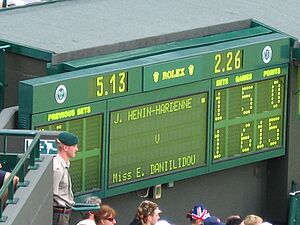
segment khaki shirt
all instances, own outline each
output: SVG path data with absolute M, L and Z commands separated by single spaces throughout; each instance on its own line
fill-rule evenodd
M 54 206 L 71 207 L 74 205 L 74 200 L 73 196 L 71 180 L 69 176 L 68 170 L 70 163 L 71 162 L 65 162 L 59 154 L 57 154 L 53 159 L 53 204 Z

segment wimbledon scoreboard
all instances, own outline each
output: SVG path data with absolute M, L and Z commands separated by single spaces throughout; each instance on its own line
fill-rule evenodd
M 20 128 L 43 130 L 66 130 L 77 134 L 80 139 L 78 155 L 73 159 L 71 171 L 75 192 L 79 194 L 97 190 L 101 196 L 110 196 L 160 184 L 188 178 L 215 171 L 285 155 L 286 145 L 287 95 L 291 41 L 289 36 L 275 32 L 270 32 L 265 34 L 227 40 L 172 51 L 106 65 L 29 80 L 20 82 L 20 111 L 19 116 Z

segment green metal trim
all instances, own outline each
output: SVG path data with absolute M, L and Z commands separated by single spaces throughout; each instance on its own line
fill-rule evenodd
M 119 62 L 129 60 L 135 59 L 148 56 L 185 49 L 192 48 L 214 44 L 227 41 L 257 36 L 263 35 L 267 34 L 272 33 L 272 30 L 259 26 L 236 31 L 213 35 L 206 37 L 201 37 L 193 39 L 180 41 L 149 47 L 138 49 L 131 50 L 102 56 L 98 56 L 85 59 L 75 60 L 63 63 L 63 67 L 65 71 L 70 71 L 90 67 Z
M 56 53 L 47 50 L 29 47 L 30 46 L 21 46 L 20 44 L 12 43 L 8 41 L 2 41 L 4 40 L 0 41 L 0 45 L 8 45 L 11 47 L 6 51 L 21 55 L 27 56 L 33 58 L 40 59 L 42 60 L 51 62 L 52 60 L 52 55 Z
M 258 152 L 251 155 L 243 156 L 242 156 L 239 158 L 235 158 L 226 160 L 221 162 L 213 163 L 210 168 L 210 172 L 214 172 L 224 170 L 230 168 L 235 168 L 239 166 L 246 165 L 252 163 L 274 158 L 282 156 L 286 155 L 285 154 L 285 148 L 279 148 L 281 149 L 272 150 L 264 152 Z
M 74 203 L 76 204 L 72 207 L 72 211 L 80 212 L 81 211 L 98 211 L 100 209 L 100 205 L 95 204 L 83 203 Z
M 274 32 L 282 34 L 287 35 L 290 37 L 290 46 L 294 46 L 296 42 L 297 43 L 298 43 L 298 39 L 297 38 L 292 36 L 289 34 L 283 32 L 279 30 L 269 26 L 260 22 L 256 20 L 252 20 L 252 25 L 255 26 L 264 26 L 266 28 L 270 29 Z
M 299 203 L 298 205 L 299 200 L 299 196 L 294 194 L 290 195 L 290 201 L 289 210 L 288 221 L 288 225 L 293 225 L 297 224 L 297 210 Z
M 5 79 L 5 61 L 4 52 L 3 50 L 1 51 L 0 49 L 0 97 L 1 95 L 0 104 L 0 109 L 1 111 L 4 107 L 4 95 Z
M 7 85 L 5 80 L 5 57 L 4 52 L 11 47 L 9 46 L 11 45 L 2 45 L 4 46 L 0 46 L 0 97 L 1 95 L 0 104 L 0 109 L 1 111 L 4 107 L 4 90 Z

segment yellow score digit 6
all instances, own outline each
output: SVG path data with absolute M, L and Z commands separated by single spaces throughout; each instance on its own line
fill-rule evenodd
M 240 69 L 242 65 L 242 57 L 241 50 L 238 50 L 235 55 L 234 60 L 234 68 L 236 69 Z

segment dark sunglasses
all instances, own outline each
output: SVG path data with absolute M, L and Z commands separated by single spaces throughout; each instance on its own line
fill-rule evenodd
M 114 218 L 110 217 L 112 218 L 104 218 L 107 220 L 111 222 L 112 222 L 116 219 Z

